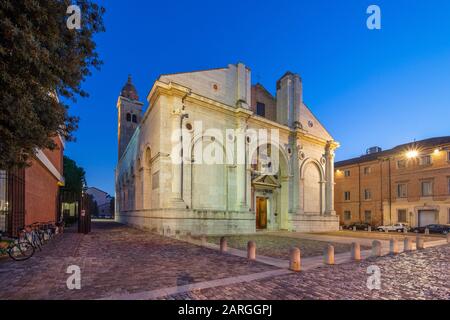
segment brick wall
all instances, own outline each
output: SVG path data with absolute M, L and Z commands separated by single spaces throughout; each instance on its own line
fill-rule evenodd
M 251 110 L 256 113 L 257 109 L 257 103 L 259 102 L 265 104 L 265 118 L 270 119 L 268 120 L 276 121 L 276 101 L 274 97 L 261 85 L 258 84 L 251 87 Z
M 410 159 L 406 161 L 406 168 L 398 168 L 397 161 L 405 159 L 404 153 L 400 153 L 388 156 L 390 159 L 380 159 L 341 166 L 336 166 L 335 207 L 338 214 L 341 218 L 341 224 L 347 224 L 364 221 L 364 211 L 372 211 L 371 223 L 375 225 L 394 223 L 398 222 L 397 208 L 405 209 L 412 217 L 407 223 L 417 224 L 417 211 L 422 207 L 434 207 L 439 208 L 441 217 L 438 223 L 448 223 L 446 207 L 450 207 L 450 175 L 449 146 L 445 146 L 438 152 L 433 148 L 422 149 L 418 158 Z M 421 182 L 426 180 L 433 182 L 433 197 L 422 197 L 421 190 Z M 398 184 L 407 184 L 407 198 L 399 198 L 397 192 Z M 420 165 L 419 157 L 424 155 L 431 155 L 432 165 Z M 366 200 L 364 196 L 365 189 L 370 189 L 371 199 Z M 344 211 L 351 211 L 351 220 L 345 220 Z M 350 191 L 351 199 L 345 200 L 344 195 L 346 191 Z M 346 170 L 350 170 L 350 176 L 345 175 Z M 370 173 L 365 172 L 365 168 L 370 168 Z
M 58 180 L 39 160 L 34 159 L 31 166 L 25 170 L 25 224 L 30 224 L 36 222 L 42 222 L 55 221 L 57 216 L 58 206 L 58 191 L 59 189 Z M 50 161 L 61 174 L 63 173 L 63 146 L 59 138 L 55 138 L 55 142 L 59 147 L 53 151 L 45 150 L 44 153 Z

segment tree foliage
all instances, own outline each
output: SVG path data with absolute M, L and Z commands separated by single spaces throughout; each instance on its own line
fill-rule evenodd
M 64 156 L 63 168 L 64 172 L 65 184 L 65 189 L 76 193 L 81 195 L 82 190 L 87 186 L 85 170 L 77 165 L 75 161 L 66 156 Z
M 104 9 L 89 0 L 80 0 L 75 3 L 81 8 L 81 30 L 67 28 L 67 7 L 72 4 L 70 0 L 0 0 L 0 168 L 6 169 L 17 166 L 26 166 L 37 149 L 55 149 L 54 137 L 59 134 L 69 140 L 73 139 L 72 132 L 77 128 L 78 118 L 69 115 L 67 106 L 56 97 L 62 97 L 76 102 L 76 97 L 86 97 L 87 93 L 80 87 L 84 80 L 91 75 L 91 69 L 98 69 L 101 64 L 93 38 L 96 33 L 104 31 L 103 18 Z

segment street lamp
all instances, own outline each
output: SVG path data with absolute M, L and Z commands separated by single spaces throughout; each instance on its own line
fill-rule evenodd
M 408 159 L 412 159 L 418 157 L 418 153 L 419 154 L 417 150 L 410 150 L 406 152 L 406 156 Z

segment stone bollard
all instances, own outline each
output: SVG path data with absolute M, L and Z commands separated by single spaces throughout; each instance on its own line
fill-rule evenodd
M 301 270 L 301 252 L 299 248 L 294 248 L 291 250 L 290 259 L 290 270 L 297 272 L 300 272 Z
M 356 231 L 356 227 L 355 226 L 351 229 L 354 231 Z
M 207 242 L 207 238 L 206 235 L 202 235 L 201 238 L 201 244 L 202 246 L 206 246 Z
M 343 226 L 339 226 L 339 231 L 342 231 L 343 230 Z
M 372 227 L 370 226 L 368 226 L 368 232 L 372 232 Z
M 358 261 L 362 260 L 361 259 L 360 245 L 361 244 L 353 242 L 351 246 L 351 260 Z
M 228 248 L 227 243 L 227 241 L 225 237 L 221 237 L 220 242 L 220 252 L 223 253 L 227 252 Z
M 374 257 L 380 257 L 382 255 L 381 246 L 381 242 L 377 240 L 374 240 L 372 243 L 372 252 L 371 256 Z
M 328 265 L 334 265 L 335 261 L 334 256 L 334 248 L 332 245 L 328 245 L 325 249 L 324 254 L 324 263 Z
M 429 229 L 427 228 L 425 228 L 425 235 L 429 235 L 430 233 Z
M 404 234 L 407 234 L 408 232 L 407 228 L 404 228 L 403 231 Z
M 395 239 L 391 239 L 390 242 L 390 254 L 393 254 L 394 255 L 399 253 L 398 241 Z
M 424 241 L 423 237 L 419 236 L 419 233 L 416 238 L 416 248 L 417 250 L 421 250 L 424 249 Z
M 450 243 L 450 233 L 448 233 L 447 236 L 447 243 Z
M 412 243 L 411 239 L 410 239 L 407 237 L 405 237 L 404 242 L 404 252 L 409 251 L 413 250 L 412 249 Z
M 249 260 L 255 260 L 256 258 L 256 243 L 254 241 L 250 241 L 248 242 L 247 251 L 247 256 Z

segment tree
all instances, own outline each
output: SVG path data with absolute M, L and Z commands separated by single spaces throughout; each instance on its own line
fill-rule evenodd
M 22 167 L 28 165 L 37 148 L 53 150 L 56 146 L 52 139 L 59 134 L 69 140 L 73 140 L 73 131 L 77 129 L 78 118 L 68 114 L 68 106 L 57 98 L 63 97 L 70 101 L 76 101 L 76 97 L 86 97 L 87 93 L 81 89 L 81 84 L 91 73 L 91 68 L 98 69 L 101 64 L 93 37 L 97 33 L 104 31 L 103 19 L 104 9 L 90 0 L 80 0 L 76 2 L 81 11 L 81 30 L 69 29 L 66 25 L 70 15 L 66 13 L 71 0 L 1 0 L 0 6 L 0 168 L 7 169 L 18 166 Z
M 86 176 L 85 170 L 77 165 L 75 161 L 64 155 L 63 166 L 65 182 L 64 190 L 71 191 L 77 194 L 81 194 L 83 188 L 85 188 L 87 184 L 85 174 Z

